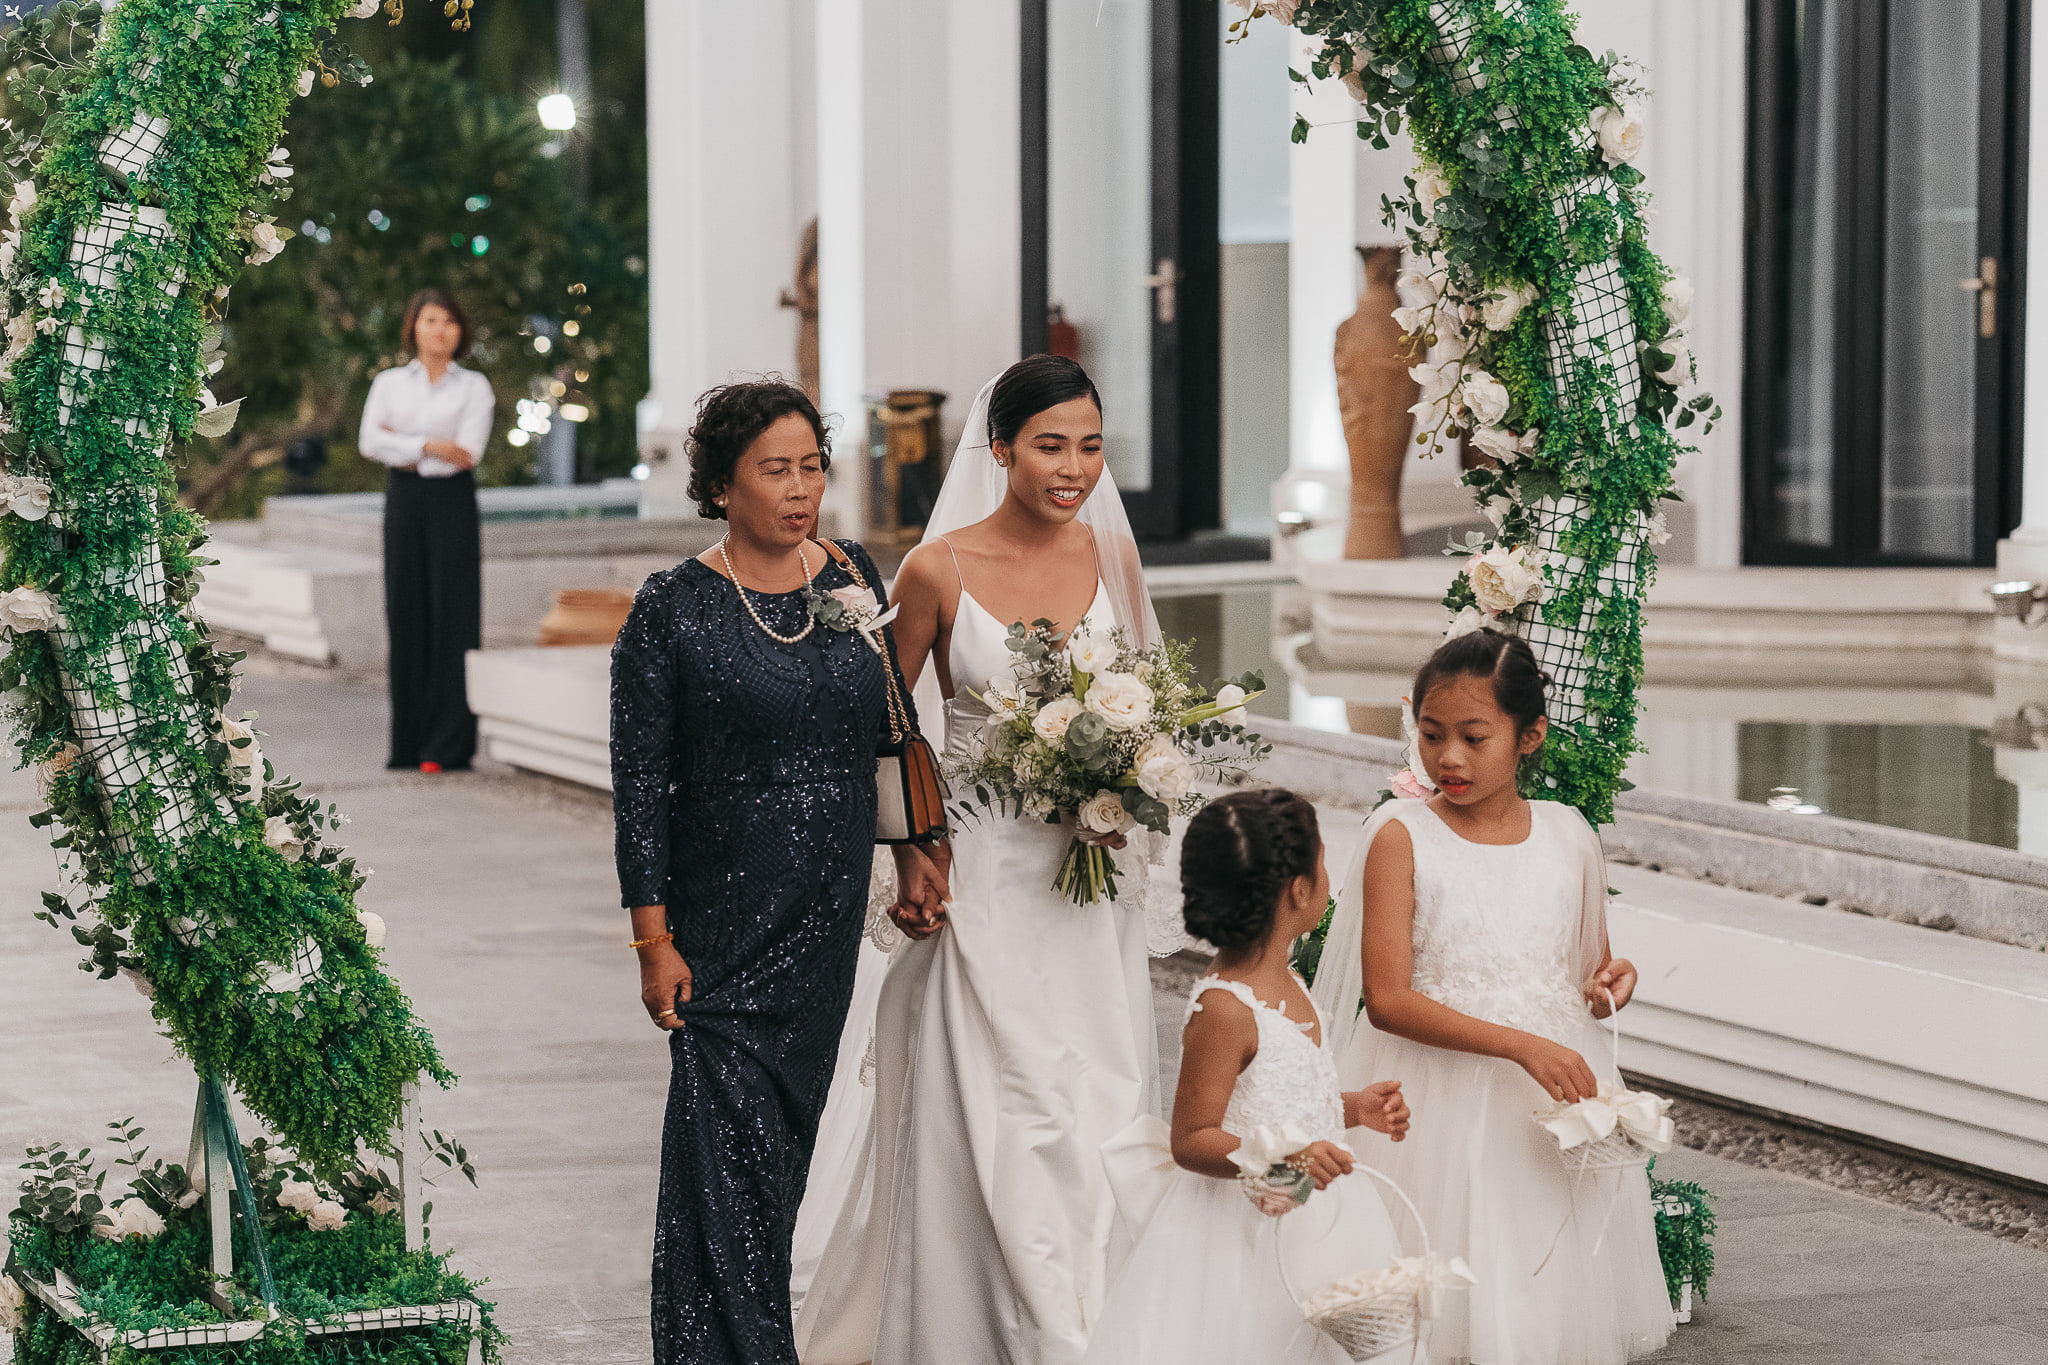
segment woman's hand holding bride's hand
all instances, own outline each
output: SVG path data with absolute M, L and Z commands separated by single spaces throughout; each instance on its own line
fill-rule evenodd
M 944 904 L 951 896 L 947 873 L 951 862 L 950 845 L 942 841 L 925 849 L 912 845 L 897 845 L 894 850 L 898 874 L 898 897 L 889 911 L 892 922 L 907 936 L 914 940 L 928 939 L 943 927 L 946 919 Z
M 1385 1134 L 1394 1142 L 1403 1142 L 1410 1125 L 1411 1111 L 1401 1093 L 1401 1081 L 1385 1081 L 1343 1095 L 1346 1127 L 1365 1127 Z
M 648 1014 L 657 1027 L 667 1031 L 686 1027 L 676 1012 L 681 1004 L 691 1001 L 693 980 L 691 969 L 670 941 L 640 948 L 641 998 Z

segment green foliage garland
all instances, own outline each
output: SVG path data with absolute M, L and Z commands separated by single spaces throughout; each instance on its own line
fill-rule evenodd
M 1424 161 L 1403 197 L 1383 201 L 1389 225 L 1401 226 L 1426 266 L 1407 282 L 1425 301 L 1396 315 L 1410 328 L 1425 444 L 1461 435 L 1496 462 L 1465 476 L 1498 529 L 1461 547 L 1474 557 L 1444 599 L 1458 630 L 1486 623 L 1526 634 L 1572 704 L 1523 778 L 1528 793 L 1566 801 L 1605 824 L 1635 742 L 1643 601 L 1654 576 L 1660 502 L 1673 498 L 1680 429 L 1717 417 L 1710 395 L 1681 396 L 1693 366 L 1675 338 L 1691 295 L 1648 247 L 1642 176 L 1630 163 L 1643 137 L 1622 62 L 1578 45 L 1563 0 L 1268 0 L 1258 7 L 1326 40 L 1310 71 L 1294 78 L 1341 79 L 1364 107 L 1357 134 L 1382 149 L 1405 126 Z
M 269 211 L 288 191 L 289 168 L 274 151 L 300 73 L 357 68 L 328 32 L 351 4 L 338 0 L 126 0 L 114 14 L 69 2 L 9 35 L 10 52 L 68 29 L 98 27 L 90 61 L 73 72 L 47 61 L 17 68 L 10 93 L 48 121 L 9 151 L 17 176 L 34 154 L 35 177 L 15 187 L 15 232 L 1 251 L 7 311 L 5 490 L 13 515 L 1 515 L 0 678 L 24 761 L 41 769 L 48 806 L 33 822 L 50 828 L 74 888 L 44 897 L 43 919 L 68 924 L 103 978 L 127 968 L 154 991 L 154 1016 L 201 1071 L 222 1075 L 309 1163 L 328 1172 L 352 1165 L 359 1144 L 388 1151 L 406 1085 L 422 1074 L 453 1080 L 383 963 L 354 901 L 365 876 L 331 839 L 340 818 L 274 778 L 251 732 L 225 718 L 236 658 L 219 652 L 190 606 L 202 564 L 203 524 L 174 500 L 169 446 L 232 420 L 204 391 L 228 286 L 246 261 L 267 259 L 282 240 Z M 101 143 L 155 129 L 162 147 L 122 170 Z M 73 239 L 97 222 L 115 239 L 97 263 Z
M 1698 1296 L 1704 1298 L 1716 1264 L 1711 1238 L 1718 1227 L 1711 1194 L 1696 1182 L 1662 1179 L 1654 1175 L 1654 1161 L 1650 1181 L 1657 1243 L 1668 1292 L 1674 1307 L 1680 1302 L 1682 1286 L 1689 1282 Z M 1666 1211 L 1666 1201 L 1677 1201 L 1689 1209 L 1681 1215 Z

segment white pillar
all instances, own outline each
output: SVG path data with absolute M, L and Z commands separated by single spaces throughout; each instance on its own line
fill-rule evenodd
M 2022 427 L 2022 523 L 1997 549 L 1999 577 L 2048 584 L 2048 210 L 2027 213 L 2027 259 L 2037 265 L 2028 272 Z M 1994 652 L 2000 658 L 2048 665 L 2048 627 L 2026 628 L 2017 622 L 2001 619 L 1994 624 Z M 2024 137 L 2029 159 L 2027 184 L 2048 191 L 2048 99 L 2031 100 L 2030 125 Z M 2032 25 L 2031 71 L 2048 75 L 2048 22 Z
M 778 307 L 781 292 L 793 279 L 803 214 L 788 173 L 808 135 L 795 127 L 789 63 L 797 47 L 791 3 L 732 5 L 700 0 L 667 0 L 646 6 L 651 384 L 641 448 L 652 470 L 642 495 L 643 517 L 694 517 L 682 441 L 703 390 L 742 373 L 796 371 L 796 315 Z
M 1303 513 L 1316 528 L 1334 527 L 1338 542 L 1348 496 L 1349 463 L 1337 397 L 1334 357 L 1335 329 L 1356 308 L 1358 223 L 1355 185 L 1359 145 L 1352 124 L 1358 107 L 1338 81 L 1294 83 L 1294 107 L 1313 125 L 1309 137 L 1290 151 L 1289 355 L 1290 422 L 1289 467 L 1273 493 L 1275 514 Z M 1321 41 L 1295 33 L 1290 52 L 1291 67 L 1306 73 Z M 1300 536 L 1276 540 L 1276 558 L 1303 547 Z M 1327 531 L 1308 533 L 1316 542 L 1330 537 Z
M 866 280 L 864 152 L 865 88 L 864 0 L 818 0 L 816 26 L 817 154 L 819 221 L 819 346 L 822 407 L 828 418 L 838 416 L 837 451 L 828 504 L 840 534 L 859 538 L 866 525 Z

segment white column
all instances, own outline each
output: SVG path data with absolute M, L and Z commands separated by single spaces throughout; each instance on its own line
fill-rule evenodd
M 651 400 L 643 421 L 642 448 L 651 469 L 642 497 L 643 517 L 694 517 L 686 495 L 687 471 L 682 442 L 702 391 L 741 373 L 796 372 L 796 315 L 779 307 L 780 294 L 793 278 L 804 212 L 792 188 L 790 169 L 804 137 L 794 124 L 789 62 L 797 46 L 790 2 L 738 6 L 702 0 L 665 0 L 647 6 L 649 243 Z
M 864 0 L 818 0 L 816 26 L 817 155 L 819 220 L 819 336 L 821 397 L 825 414 L 840 418 L 835 442 L 838 448 L 828 503 L 840 535 L 859 537 L 866 525 L 866 279 L 864 155 L 865 87 Z
M 1274 486 L 1275 514 L 1302 512 L 1317 527 L 1335 527 L 1339 541 L 1349 485 L 1349 463 L 1337 398 L 1334 358 L 1335 329 L 1356 308 L 1358 231 L 1356 193 L 1358 142 L 1351 124 L 1358 108 L 1338 81 L 1294 85 L 1294 108 L 1313 125 L 1306 142 L 1291 147 L 1289 169 L 1290 200 L 1289 309 L 1290 432 L 1288 473 Z M 1290 53 L 1292 68 L 1307 73 L 1321 40 L 1295 33 Z M 1291 553 L 1285 537 L 1276 542 L 1276 558 Z M 1290 549 L 1303 548 L 1297 536 Z
M 2022 428 L 2022 523 L 1997 549 L 1999 577 L 2048 584 L 2048 212 L 2031 203 L 2027 219 L 2027 259 L 2037 265 L 2028 272 Z M 2048 665 L 2048 627 L 2027 628 L 2011 620 L 1998 620 L 1994 627 L 1994 652 L 2000 658 Z M 2029 160 L 2027 183 L 2036 188 L 2048 187 L 2048 99 L 2031 100 L 2030 126 L 2025 134 Z M 2034 75 L 2048 77 L 2048 23 L 2033 24 L 2030 65 Z

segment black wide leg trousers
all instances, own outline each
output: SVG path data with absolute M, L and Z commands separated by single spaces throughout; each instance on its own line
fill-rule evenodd
M 389 641 L 390 745 L 388 767 L 409 769 L 431 761 L 446 769 L 468 768 L 476 746 L 476 720 L 466 701 L 465 653 L 480 646 L 481 578 L 479 519 L 473 471 L 442 478 L 425 478 L 412 471 L 392 470 L 389 476 L 383 526 L 385 600 Z

